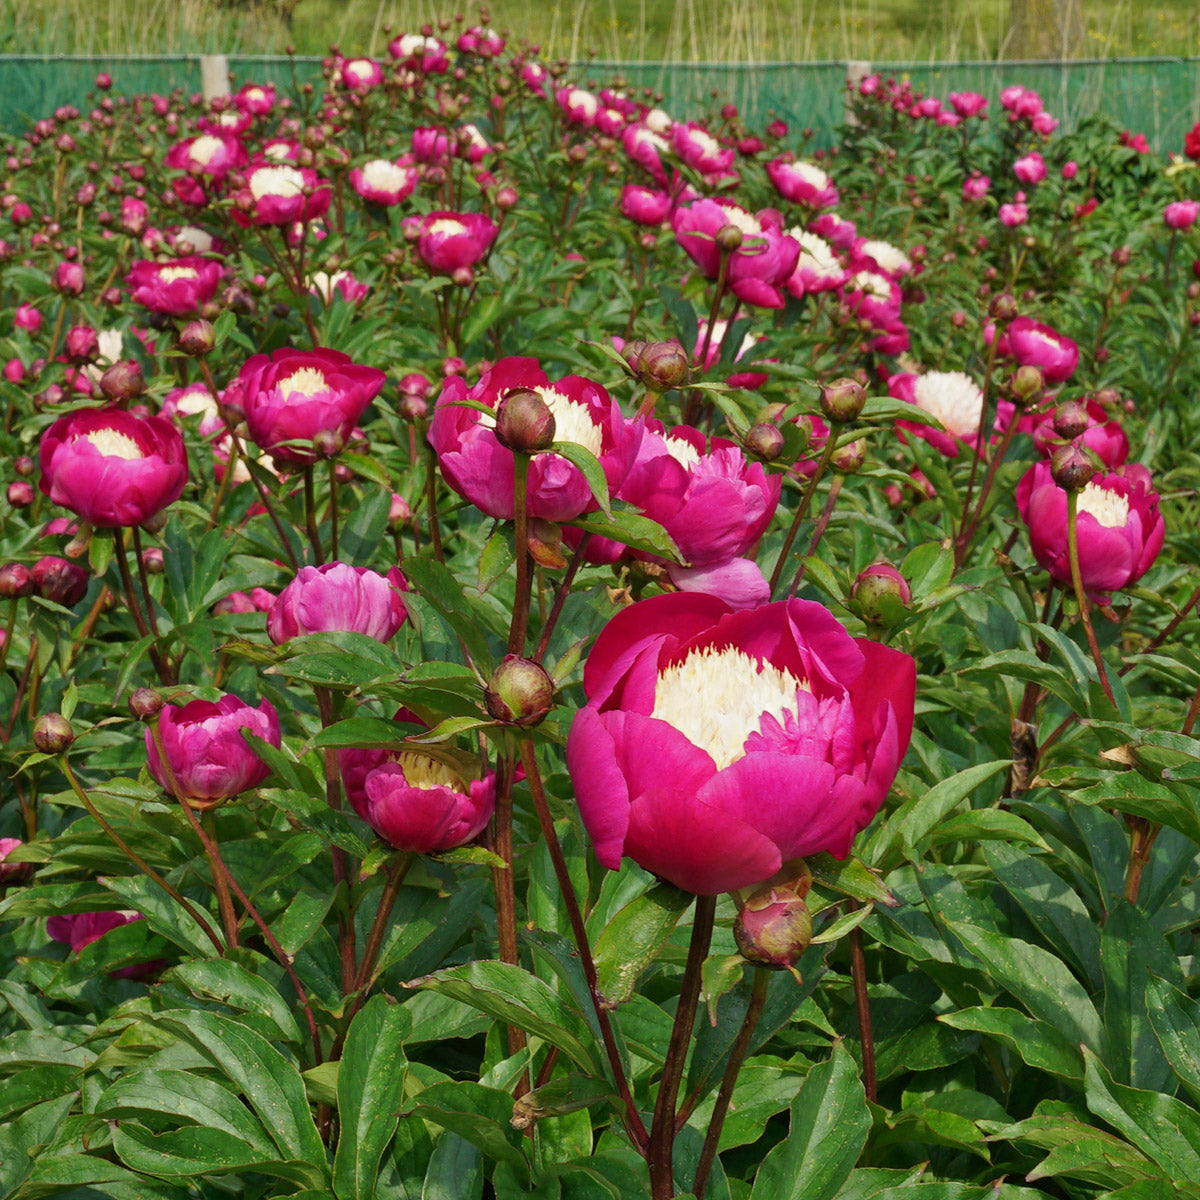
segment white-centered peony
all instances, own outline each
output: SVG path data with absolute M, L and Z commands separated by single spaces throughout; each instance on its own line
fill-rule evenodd
M 184 266 L 165 266 L 158 269 L 158 278 L 161 283 L 169 283 L 184 279 L 193 279 L 198 278 L 198 273 L 195 268 Z
M 1108 490 L 1093 482 L 1088 484 L 1080 491 L 1077 501 L 1077 513 L 1089 513 L 1102 526 L 1108 528 L 1124 527 L 1128 522 L 1130 508 L 1128 497 L 1117 492 Z
M 188 154 L 189 160 L 201 166 L 208 165 L 214 157 L 223 152 L 225 148 L 225 143 L 221 138 L 211 135 L 203 135 L 196 138 L 189 149 Z
M 90 443 L 102 456 L 130 460 L 145 458 L 144 452 L 134 439 L 112 428 L 102 428 L 77 435 L 71 439 L 73 444 L 81 440 Z
M 915 403 L 938 420 L 946 431 L 957 437 L 965 438 L 977 434 L 983 405 L 983 393 L 967 374 L 957 372 L 930 372 L 918 377 L 914 386 Z
M 589 410 L 585 405 L 574 402 L 567 395 L 547 386 L 535 386 L 532 390 L 537 392 L 550 410 L 555 420 L 555 440 L 573 443 L 584 447 L 595 456 L 599 457 L 602 449 L 602 430 L 594 421 Z
M 911 270 L 912 266 L 911 260 L 900 249 L 885 241 L 872 239 L 864 242 L 861 247 L 861 252 L 874 260 L 882 270 L 894 274 L 904 274 Z
M 255 200 L 261 200 L 268 197 L 291 198 L 302 194 L 306 185 L 304 176 L 300 170 L 286 165 L 273 165 L 259 168 L 251 173 L 248 181 L 250 192 Z
M 427 790 L 443 787 L 456 791 L 463 790 L 463 781 L 453 770 L 441 762 L 429 756 L 417 753 L 402 752 L 397 755 L 397 760 L 404 774 L 405 779 L 409 786 Z
M 279 389 L 287 399 L 299 396 L 310 398 L 327 390 L 328 386 L 325 376 L 319 369 L 311 367 L 303 367 L 279 383 Z
M 807 682 L 769 663 L 760 662 L 734 647 L 716 649 L 709 647 L 689 653 L 682 661 L 659 672 L 652 716 L 669 724 L 710 755 L 719 771 L 743 756 L 746 738 L 759 731 L 767 715 L 783 726 L 785 714 L 795 714 L 797 691 L 811 691 Z
M 388 160 L 382 159 L 376 159 L 365 163 L 361 169 L 363 181 L 373 189 L 383 191 L 398 191 L 404 188 L 409 180 L 409 172 L 404 168 Z

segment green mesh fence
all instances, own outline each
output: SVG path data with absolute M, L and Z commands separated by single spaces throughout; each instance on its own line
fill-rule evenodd
M 905 76 L 923 92 L 943 97 L 954 91 L 975 90 L 989 97 L 995 115 L 1001 89 L 1013 83 L 1035 89 L 1042 95 L 1046 108 L 1070 129 L 1083 117 L 1102 111 L 1133 132 L 1142 132 L 1159 151 L 1181 150 L 1184 135 L 1200 118 L 1200 58 L 1144 58 L 1051 62 L 878 63 L 868 68 L 886 75 Z M 573 65 L 571 79 L 605 84 L 620 76 L 629 87 L 663 94 L 663 104 L 673 115 L 686 116 L 711 108 L 714 94 L 737 105 L 750 125 L 759 128 L 776 116 L 796 129 L 809 126 L 827 144 L 844 115 L 846 62 L 729 64 L 592 61 Z M 122 94 L 200 90 L 200 56 L 59 57 L 0 55 L 0 128 L 15 133 L 64 104 L 85 108 L 97 72 L 107 71 Z M 230 54 L 229 67 L 239 81 L 273 82 L 278 86 L 320 81 L 320 59 Z

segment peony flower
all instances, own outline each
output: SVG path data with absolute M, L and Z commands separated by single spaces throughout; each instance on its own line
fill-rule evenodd
M 670 138 L 672 147 L 686 165 L 706 176 L 730 174 L 735 155 L 734 148 L 724 146 L 702 126 L 695 122 L 675 123 L 671 130 Z
M 1078 363 L 1078 346 L 1074 341 L 1046 325 L 1038 323 L 1027 317 L 1017 317 L 1007 328 L 1007 351 L 1019 365 L 1030 365 L 1038 367 L 1046 384 L 1051 385 L 1065 382 L 1073 373 Z
M 153 312 L 179 317 L 196 315 L 203 306 L 214 299 L 222 278 L 222 267 L 211 260 L 198 257 L 183 257 L 164 263 L 143 259 L 133 263 L 125 282 L 130 287 L 133 300 Z
M 594 125 L 601 106 L 600 100 L 594 93 L 578 87 L 565 86 L 555 91 L 555 100 L 569 123 L 590 126 Z
M 401 594 L 409 588 L 399 568 L 392 567 L 385 576 L 367 568 L 335 562 L 316 567 L 306 565 L 275 599 L 269 610 L 267 632 L 273 643 L 279 645 L 297 636 L 314 633 L 339 631 L 360 633 L 382 642 L 390 640 L 409 616 Z
M 343 443 L 387 379 L 383 371 L 353 363 L 347 354 L 325 348 L 305 351 L 284 347 L 270 355 L 256 354 L 243 365 L 238 377 L 247 426 L 252 440 L 279 461 L 308 465 L 316 461 L 318 454 L 308 448 L 321 433 Z M 305 446 L 283 445 L 290 442 L 303 442 Z
M 345 88 L 364 94 L 383 82 L 383 71 L 379 64 L 369 58 L 353 58 L 341 62 L 337 77 Z
M 1183 200 L 1170 203 L 1165 207 L 1163 214 L 1164 223 L 1171 229 L 1176 231 L 1190 228 L 1195 222 L 1200 212 L 1200 202 L 1192 200 Z
M 1028 185 L 1034 185 L 1046 178 L 1047 170 L 1044 159 L 1038 152 L 1034 151 L 1016 161 L 1013 166 L 1014 173 L 1019 181 Z
M 78 409 L 54 422 L 42 435 L 39 456 L 41 476 L 39 485 L 43 493 L 93 526 L 107 528 L 141 525 L 180 497 L 189 475 L 182 436 L 170 421 L 161 417 L 138 417 L 114 407 Z
M 1107 467 L 1118 467 L 1127 460 L 1130 446 L 1128 438 L 1120 424 L 1112 418 L 1102 405 L 1094 399 L 1086 399 L 1087 429 L 1075 440 L 1094 453 Z M 1032 431 L 1033 441 L 1042 455 L 1049 458 L 1058 446 L 1064 444 L 1064 439 L 1058 438 L 1054 429 L 1054 413 L 1047 413 L 1037 422 Z
M 666 192 L 638 185 L 628 184 L 623 188 L 620 207 L 623 215 L 639 224 L 650 226 L 660 226 L 669 219 L 674 203 L 672 196 Z
M 982 199 L 988 192 L 990 185 L 990 178 L 985 175 L 974 173 L 962 184 L 962 193 L 964 201 L 974 201 Z
M 160 756 L 150 728 L 145 729 L 147 765 L 152 776 L 169 794 L 178 789 L 178 797 L 195 807 L 208 808 L 259 785 L 270 773 L 268 766 L 254 754 L 242 733 L 247 730 L 276 748 L 281 745 L 280 723 L 274 707 L 265 699 L 256 707 L 229 693 L 216 702 L 197 699 L 181 706 L 167 705 L 160 712 L 158 723 L 166 764 Z M 174 775 L 174 788 L 166 767 Z
M 263 84 L 245 83 L 233 98 L 233 102 L 242 112 L 255 116 L 267 115 L 271 112 L 275 103 L 276 93 L 274 84 Z
M 625 436 L 625 418 L 603 387 L 578 375 L 551 382 L 534 358 L 511 357 L 498 360 L 471 389 L 457 374 L 446 380 L 428 432 L 443 475 L 452 488 L 488 515 L 503 519 L 514 518 L 514 454 L 496 439 L 494 419 L 457 403 L 466 398 L 496 409 L 511 391 L 531 389 L 546 403 L 555 420 L 555 440 L 579 444 L 598 457 L 612 491 L 620 484 L 636 440 Z M 530 515 L 556 522 L 569 520 L 596 507 L 591 490 L 580 470 L 560 455 L 538 452 L 530 461 L 527 500 Z
M 416 242 L 417 253 L 428 269 L 435 274 L 451 274 L 458 269 L 472 266 L 485 256 L 498 232 L 498 226 L 482 213 L 432 212 L 419 219 L 419 232 Z
M 727 278 L 730 288 L 740 300 L 760 307 L 782 308 L 784 304 L 783 286 L 795 270 L 800 254 L 800 244 L 783 232 L 779 213 L 766 209 L 755 215 L 728 200 L 702 199 L 676 209 L 671 218 L 672 227 L 681 246 L 708 278 L 715 279 L 719 276 L 722 254 L 715 238 L 723 228 L 732 227 L 739 231 L 742 242 L 728 256 Z
M 589 703 L 574 717 L 566 755 L 583 819 L 602 866 L 617 870 L 624 855 L 685 890 L 706 895 L 752 886 L 772 876 L 786 860 L 828 851 L 843 858 L 886 797 L 911 736 L 915 695 L 915 665 L 909 656 L 869 640 L 852 638 L 822 605 L 797 599 L 737 612 L 715 597 L 678 593 L 646 599 L 619 612 L 602 631 L 589 656 L 583 681 Z
M 233 215 L 241 224 L 270 225 L 290 225 L 296 222 L 306 223 L 324 215 L 330 204 L 331 190 L 312 169 L 299 167 L 284 163 L 264 163 L 250 168 L 246 173 L 246 185 L 238 193 Z
M 801 204 L 813 209 L 830 208 L 838 203 L 838 193 L 829 176 L 823 169 L 809 162 L 793 162 L 781 157 L 767 163 L 767 173 L 780 195 L 794 203 Z
M 418 181 L 417 170 L 402 161 L 394 162 L 384 159 L 372 159 L 361 166 L 353 168 L 348 175 L 351 185 L 361 198 L 371 203 L 388 206 L 400 203 L 415 189 Z
M 339 758 L 346 794 L 355 812 L 396 849 L 429 854 L 451 849 L 474 839 L 489 822 L 495 805 L 495 774 L 473 779 L 465 757 L 460 767 L 456 759 L 436 758 L 414 745 L 410 750 L 402 743 L 394 749 L 341 750 Z
M 23 303 L 14 310 L 13 323 L 16 328 L 29 332 L 37 333 L 43 322 L 43 316 L 36 307 L 29 303 Z
M 946 457 L 957 457 L 961 443 L 976 449 L 983 406 L 983 392 L 966 373 L 931 371 L 921 375 L 903 374 L 893 376 L 889 383 L 889 394 L 923 409 L 939 421 L 944 431 L 904 421 L 897 422 L 900 428 L 923 438 Z M 999 405 L 993 432 L 1003 428 L 1013 411 L 1011 403 L 1003 400 Z
M 7 861 L 10 854 L 25 843 L 19 838 L 4 837 L 0 839 L 0 889 L 15 884 L 24 882 L 32 875 L 35 863 L 13 862 Z
M 979 115 L 989 102 L 984 96 L 973 92 L 965 92 L 961 93 L 950 93 L 948 99 L 958 116 L 964 119 Z
M 671 145 L 662 134 L 643 123 L 626 126 L 621 135 L 622 143 L 626 153 L 630 159 L 647 171 L 661 184 L 665 184 L 667 180 L 667 173 L 661 162 L 661 155 L 671 151 Z
M 794 296 L 798 298 L 808 294 L 833 290 L 843 285 L 848 275 L 829 243 L 815 233 L 808 232 L 797 226 L 787 231 L 799 244 L 801 249 L 795 270 L 786 282 L 786 288 Z
M 1135 583 L 1151 566 L 1163 544 L 1165 528 L 1149 471 L 1140 464 L 1127 464 L 1112 472 L 1098 475 L 1079 492 L 1077 504 L 1077 538 L 1081 584 L 1093 600 L 1103 601 L 1107 594 Z M 1068 550 L 1068 504 L 1066 491 L 1054 482 L 1048 460 L 1035 464 L 1019 482 L 1016 494 L 1018 512 L 1029 529 L 1032 551 L 1037 562 L 1064 588 L 1073 587 Z
M 167 166 L 177 170 L 185 171 L 194 176 L 206 176 L 215 183 L 223 181 L 229 172 L 244 165 L 247 160 L 247 154 L 240 140 L 228 131 L 204 133 L 177 143 L 167 151 L 165 161 Z
M 449 67 L 447 48 L 444 43 L 435 37 L 418 34 L 400 35 L 388 44 L 388 52 L 401 68 L 418 72 L 422 74 L 438 74 L 445 73 Z

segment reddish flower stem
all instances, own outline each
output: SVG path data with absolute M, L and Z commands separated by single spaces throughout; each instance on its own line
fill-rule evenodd
M 584 533 L 575 551 L 557 590 L 534 657 L 537 662 L 541 663 L 547 651 L 549 643 L 566 599 L 576 575 L 582 563 L 586 549 L 593 536 L 589 533 Z
M 1116 704 L 1094 631 L 1090 613 L 1090 604 L 1082 584 L 1077 541 L 1077 523 L 1078 491 L 1070 488 L 1067 492 L 1068 510 L 1068 549 L 1073 586 L 1080 614 L 1102 687 L 1110 703 Z
M 877 1097 L 877 1082 L 874 1038 L 866 976 L 865 958 L 862 940 L 861 927 L 856 927 L 848 934 L 851 957 L 851 969 L 862 1056 L 864 1088 L 867 1100 L 874 1103 Z
M 528 480 L 531 456 L 514 451 L 514 546 L 516 561 L 516 591 L 508 642 L 508 654 L 513 655 L 523 655 L 527 636 L 532 584 L 528 543 Z
M 831 422 L 830 429 L 822 455 L 812 476 L 809 480 L 793 518 L 769 582 L 770 593 L 774 594 L 789 556 L 800 526 L 809 508 L 817 486 L 833 458 L 842 428 L 841 423 Z

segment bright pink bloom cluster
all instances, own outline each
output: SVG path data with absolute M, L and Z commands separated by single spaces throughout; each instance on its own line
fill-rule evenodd
M 417 253 L 428 269 L 435 274 L 452 274 L 459 269 L 473 267 L 489 250 L 498 232 L 498 226 L 483 214 L 437 211 L 415 219 Z
M 203 306 L 214 299 L 222 279 L 222 267 L 212 260 L 198 257 L 180 257 L 164 263 L 145 259 L 134 262 L 125 280 L 131 291 L 132 299 L 150 311 L 178 317 L 195 315 Z
M 912 732 L 916 668 L 910 656 L 868 640 L 852 638 L 823 606 L 797 599 L 736 612 L 716 597 L 676 593 L 644 600 L 619 612 L 602 631 L 587 661 L 584 683 L 589 702 L 574 718 L 566 755 L 584 822 L 602 865 L 616 870 L 623 855 L 687 891 L 708 895 L 751 886 L 772 876 L 786 860 L 828 851 L 843 858 L 887 796 Z

